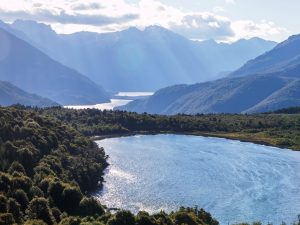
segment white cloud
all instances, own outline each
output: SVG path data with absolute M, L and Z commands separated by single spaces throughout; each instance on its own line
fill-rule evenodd
M 225 12 L 225 9 L 219 6 L 217 6 L 213 8 L 213 12 L 216 13 Z
M 288 32 L 287 29 L 281 28 L 282 27 L 277 27 L 273 22 L 263 21 L 256 23 L 250 20 L 241 20 L 243 21 L 238 21 L 232 22 L 232 23 L 231 27 L 235 34 L 235 37 L 232 37 L 236 40 L 237 39 L 244 38 L 259 37 L 268 39 L 268 38 Z
M 76 3 L 70 6 L 74 10 L 79 10 L 77 11 L 84 10 L 82 11 L 91 10 L 95 10 L 104 8 L 105 7 L 101 4 L 96 2 L 92 2 L 88 3 Z
M 0 13 L 1 17 L 7 20 L 22 19 L 27 19 L 36 20 L 42 22 L 68 24 L 76 24 L 100 26 L 117 23 L 125 23 L 132 20 L 138 19 L 139 15 L 136 13 L 130 11 L 129 6 L 122 1 L 118 0 L 110 0 L 110 5 L 103 1 L 103 5 L 95 1 L 87 0 L 85 4 L 80 4 L 79 1 L 65 1 L 61 5 L 61 1 L 53 0 L 54 1 L 46 0 L 41 4 L 34 0 L 11 0 L 10 4 L 0 5 Z M 118 13 L 119 7 L 124 7 L 122 11 Z M 20 5 L 17 3 L 20 2 Z
M 228 4 L 236 4 L 236 1 L 234 0 L 226 0 L 224 1 Z
M 241 38 L 247 38 L 255 36 L 268 38 L 279 33 L 285 32 L 285 30 L 277 27 L 274 23 L 265 21 L 258 23 L 251 21 L 233 21 L 217 14 L 225 10 L 219 7 L 214 8 L 212 12 L 184 12 L 177 8 L 164 4 L 157 0 L 140 0 L 136 5 L 124 0 L 87 0 L 83 1 L 79 0 L 9 0 L 4 3 L 0 0 L 0 18 L 6 21 L 12 21 L 16 19 L 29 19 L 50 24 L 57 32 L 69 33 L 83 30 L 101 32 L 108 32 L 122 30 L 131 26 L 135 26 L 141 28 L 152 25 L 158 25 L 175 31 L 189 38 L 196 39 L 213 39 L 225 41 L 232 41 Z M 224 0 L 228 3 L 235 4 L 235 0 Z
M 234 34 L 231 28 L 231 23 L 229 19 L 210 13 L 198 13 L 194 14 L 190 14 L 184 15 L 181 19 L 179 23 L 170 25 L 170 29 L 182 34 L 183 34 L 189 38 L 194 39 L 211 39 L 211 38 L 219 40 L 227 39 L 227 37 L 231 37 L 235 35 Z

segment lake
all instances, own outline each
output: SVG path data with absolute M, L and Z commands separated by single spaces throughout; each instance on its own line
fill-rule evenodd
M 66 108 L 79 110 L 82 109 L 90 109 L 107 110 L 112 110 L 116 107 L 125 105 L 132 101 L 133 100 L 117 99 L 112 99 L 110 101 L 112 102 L 108 103 L 104 103 L 92 105 L 81 105 L 67 106 L 63 106 Z
M 113 96 L 109 103 L 103 103 L 92 105 L 72 105 L 64 106 L 64 108 L 74 109 L 78 110 L 83 109 L 89 109 L 108 110 L 112 110 L 116 107 L 121 106 L 123 106 L 129 103 L 134 100 L 146 97 L 153 95 L 153 92 L 119 92 Z
M 263 222 L 273 222 L 274 225 L 279 224 L 284 220 L 288 223 L 295 221 L 300 211 L 300 153 L 288 150 L 224 139 L 171 134 L 169 135 L 151 135 L 114 138 L 97 141 L 98 145 L 104 147 L 109 157 L 110 165 L 105 176 L 106 183 L 101 191 L 96 195 L 102 203 L 110 207 L 129 209 L 134 211 L 145 210 L 152 213 L 157 212 L 161 209 L 168 211 L 175 210 L 182 206 L 193 206 L 197 205 L 208 211 L 223 224 L 242 222 L 251 222 L 259 220 Z

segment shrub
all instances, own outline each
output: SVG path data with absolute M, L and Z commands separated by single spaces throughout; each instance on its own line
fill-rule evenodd
M 57 223 L 59 223 L 61 220 L 61 212 L 57 207 L 53 207 L 55 208 L 52 208 L 52 213 Z
M 63 219 L 62 220 L 59 224 L 60 225 L 80 225 L 81 221 L 79 218 L 73 217 L 67 217 Z
M 47 225 L 44 221 L 40 220 L 29 220 L 25 222 L 24 225 Z
M 41 220 L 48 224 L 49 225 L 55 224 L 55 220 L 49 207 L 48 201 L 44 198 L 34 198 L 30 203 L 28 207 L 27 214 L 29 219 L 32 219 Z
M 22 222 L 22 216 L 23 216 L 21 211 L 21 207 L 20 205 L 15 199 L 11 198 L 8 201 L 8 212 L 12 214 L 14 218 L 15 222 L 20 223 Z
M 17 189 L 19 190 L 16 190 L 14 194 L 13 195 L 13 196 L 21 206 L 21 207 L 24 211 L 26 209 L 29 202 L 29 200 L 27 194 L 21 189 Z
M 197 225 L 197 223 L 195 221 L 188 213 L 184 212 L 179 212 L 174 215 L 174 221 L 176 225 L 186 224 L 187 225 Z
M 25 169 L 24 169 L 23 165 L 16 161 L 14 161 L 11 165 L 9 169 L 8 168 L 8 173 L 13 174 L 14 172 L 18 172 L 23 174 L 26 175 Z
M 0 196 L 0 213 L 6 213 L 7 211 L 7 198 L 5 196 L 1 195 Z
M 137 225 L 156 225 L 156 224 L 153 218 L 151 218 L 147 212 L 139 212 L 136 217 L 136 221 Z
M 27 193 L 29 193 L 30 189 L 32 186 L 32 181 L 29 177 L 25 176 L 20 176 L 20 174 L 16 174 L 16 172 L 13 174 L 16 175 L 16 176 L 12 178 L 12 185 L 14 190 L 21 189 L 25 191 Z
M 63 209 L 67 212 L 69 213 L 73 213 L 76 211 L 83 196 L 79 188 L 78 187 L 68 186 L 64 189 L 64 190 L 62 194 L 63 205 Z
M 95 199 L 93 198 L 83 198 L 80 202 L 79 207 L 79 211 L 80 215 L 84 216 L 93 216 L 95 217 L 100 216 L 104 214 L 104 210 L 100 203 Z
M 0 192 L 8 192 L 9 188 L 10 190 L 11 183 L 11 179 L 9 175 L 8 174 L 2 173 L 0 171 Z
M 108 221 L 108 225 L 135 225 L 135 220 L 134 216 L 131 212 L 126 210 L 123 210 L 118 212 Z
M 15 221 L 12 214 L 10 213 L 2 213 L 4 214 L 0 214 L 0 225 L 11 225 L 15 223 Z
M 39 187 L 35 186 L 33 186 L 30 190 L 30 192 L 31 198 L 38 197 L 44 197 L 44 193 L 43 192 Z

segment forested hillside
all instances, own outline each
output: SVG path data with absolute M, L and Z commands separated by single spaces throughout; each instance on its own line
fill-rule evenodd
M 125 135 L 131 135 L 136 133 L 141 134 L 174 133 L 212 136 L 228 138 L 265 144 L 280 147 L 288 148 L 296 150 L 300 150 L 300 114 L 294 113 L 294 115 L 286 114 L 290 109 L 286 109 L 276 113 L 247 115 L 237 114 L 207 114 L 209 115 L 199 114 L 194 116 L 181 114 L 172 116 L 155 115 L 147 114 L 141 114 L 119 111 L 101 111 L 92 109 L 86 110 L 80 110 L 62 109 L 58 107 L 45 110 L 38 110 L 39 113 L 50 114 L 68 123 L 85 135 L 90 136 Z M 295 107 L 292 112 L 297 112 Z

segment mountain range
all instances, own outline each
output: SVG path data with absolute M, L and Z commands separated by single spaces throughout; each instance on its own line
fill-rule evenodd
M 39 50 L 23 40 L 20 39 L 12 33 L 0 28 L 0 80 L 9 82 L 27 92 L 39 95 L 50 99 L 61 104 L 92 104 L 104 102 L 109 102 L 109 95 L 98 85 L 93 82 L 85 76 L 73 69 L 69 68 L 54 60 Z
M 189 84 L 211 80 L 224 76 L 238 68 L 247 61 L 273 48 L 277 43 L 257 38 L 247 40 L 241 40 L 232 44 L 218 43 L 212 40 L 202 42 L 189 40 L 182 36 L 161 27 L 153 26 L 140 30 L 136 28 L 129 28 L 128 30 L 103 34 L 88 32 L 82 32 L 71 34 L 57 34 L 50 26 L 32 21 L 17 20 L 8 27 L 19 33 L 19 38 L 29 40 L 30 44 L 34 46 L 62 64 L 74 69 L 80 73 L 85 75 L 93 81 L 110 91 L 154 91 L 160 88 L 180 83 L 185 83 Z
M 0 105 L 3 106 L 8 106 L 16 104 L 21 104 L 27 106 L 48 107 L 57 106 L 60 105 L 46 98 L 43 98 L 37 95 L 28 93 L 17 87 L 13 85 L 8 82 L 0 81 Z
M 272 111 L 281 108 L 300 105 L 300 35 L 296 35 L 291 37 L 287 40 L 279 44 L 270 51 L 261 55 L 254 59 L 249 61 L 239 69 L 232 73 L 226 78 L 214 81 L 191 85 L 177 85 L 165 88 L 158 91 L 151 97 L 141 100 L 134 101 L 125 106 L 117 109 L 140 112 L 145 112 L 161 114 L 174 114 L 183 113 L 187 114 L 208 113 L 250 113 Z

